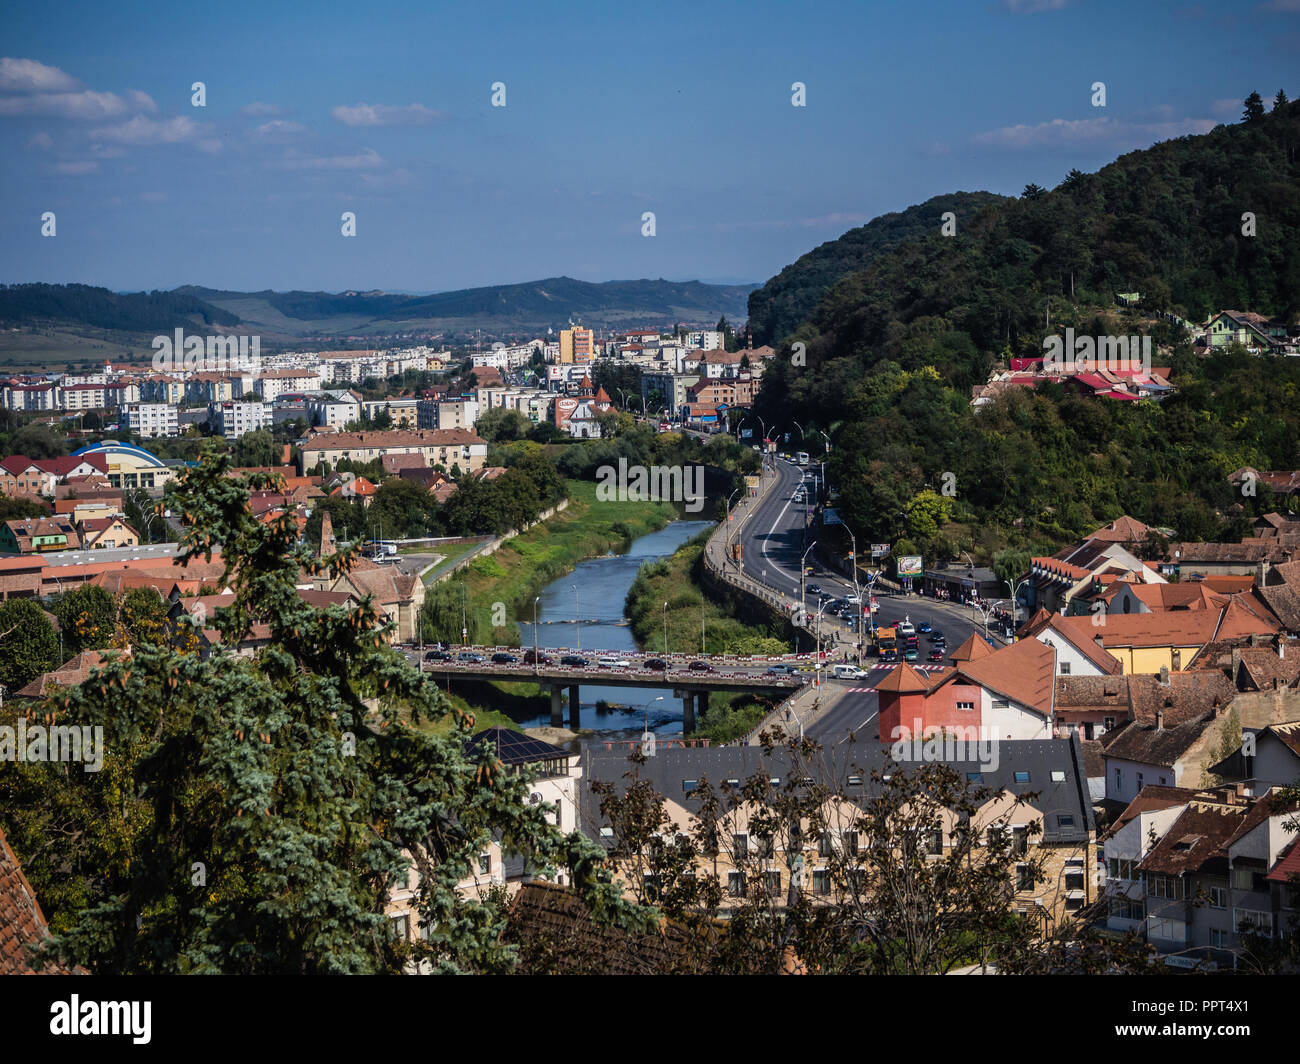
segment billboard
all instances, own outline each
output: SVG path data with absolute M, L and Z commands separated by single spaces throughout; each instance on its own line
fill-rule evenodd
M 890 549 L 890 544 L 886 543 L 873 543 L 871 546 L 871 553 L 873 557 L 879 557 L 887 555 Z
M 898 574 L 900 577 L 907 576 L 918 576 L 922 574 L 923 569 L 922 564 L 922 560 L 920 556 L 901 556 L 898 560 Z

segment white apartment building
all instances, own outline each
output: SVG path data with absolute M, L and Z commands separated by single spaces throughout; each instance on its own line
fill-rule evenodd
M 341 397 L 324 397 L 312 399 L 307 405 L 307 416 L 311 426 L 342 430 L 348 423 L 359 421 L 361 414 L 361 404 L 354 398 L 345 395 Z
M 539 389 L 515 389 L 486 388 L 477 389 L 475 393 L 482 411 L 498 408 L 513 410 L 528 418 L 535 424 L 545 420 L 550 420 L 552 407 L 555 397 L 553 393 Z
M 321 386 L 321 368 L 300 368 L 263 371 L 256 380 L 253 389 L 261 398 L 263 403 L 273 402 L 281 393 L 319 390 Z
M 477 400 L 451 399 L 447 400 L 420 400 L 417 404 L 417 429 L 455 429 L 460 428 L 472 430 L 479 416 L 480 404 Z
M 179 436 L 178 408 L 174 404 L 134 402 L 127 405 L 126 410 L 128 426 L 134 434 L 146 438 Z
M 724 334 L 717 330 L 702 330 L 690 332 L 686 335 L 686 342 L 689 347 L 707 350 L 721 349 L 724 345 Z
M 250 432 L 270 428 L 272 421 L 271 409 L 268 405 L 256 402 L 239 402 L 230 401 L 219 403 L 210 403 L 208 407 L 208 422 L 213 435 L 220 435 L 232 442 Z

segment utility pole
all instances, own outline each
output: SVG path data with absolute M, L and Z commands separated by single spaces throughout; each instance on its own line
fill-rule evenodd
M 575 596 L 575 627 L 576 649 L 579 652 L 581 648 L 580 641 L 579 595 L 577 584 L 572 584 L 571 588 Z
M 667 610 L 669 603 L 665 601 L 663 604 L 663 622 L 664 644 L 664 654 L 666 660 L 668 653 L 667 620 Z

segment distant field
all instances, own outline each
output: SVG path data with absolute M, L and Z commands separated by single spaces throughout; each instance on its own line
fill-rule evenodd
M 0 366 L 10 373 L 28 369 L 42 371 L 64 367 L 69 361 L 78 364 L 88 362 L 98 366 L 109 360 L 114 362 L 135 361 L 147 362 L 152 355 L 151 338 L 104 331 L 87 331 L 91 335 L 82 335 L 65 329 L 24 327 L 0 331 Z

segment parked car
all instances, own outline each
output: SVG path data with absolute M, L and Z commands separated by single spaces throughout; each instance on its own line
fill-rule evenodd
M 498 664 L 514 664 L 519 662 L 519 658 L 514 655 L 503 652 L 493 653 L 491 660 L 492 662 Z
M 918 660 L 919 654 L 918 650 L 914 647 L 910 646 L 904 650 L 904 660 L 908 662 L 914 662 Z
M 560 664 L 564 666 L 583 668 L 589 666 L 589 660 L 579 655 L 573 654 L 568 654 L 561 657 Z
M 553 664 L 552 658 L 543 652 L 539 651 L 529 650 L 525 652 L 523 660 L 526 664 L 549 665 Z
M 932 631 L 929 636 L 930 643 L 936 645 L 944 645 L 946 642 L 946 638 L 942 632 L 938 631 Z
M 644 661 L 643 666 L 646 670 L 657 671 L 667 671 L 669 665 L 665 660 L 657 658 L 652 658 Z
M 472 652 L 463 651 L 457 655 L 457 661 L 464 663 L 483 663 L 485 660 L 484 655 Z
M 697 672 L 712 673 L 718 671 L 711 665 L 702 661 L 691 661 L 688 666 L 688 670 Z
M 623 668 L 630 667 L 631 661 L 627 659 L 616 655 L 599 658 L 597 661 L 598 666 L 602 668 Z
M 453 656 L 448 652 L 441 650 L 429 650 L 424 656 L 424 661 L 449 661 L 453 660 Z
M 942 662 L 944 659 L 944 655 L 942 651 L 938 649 L 931 649 L 928 654 L 928 660 L 931 662 Z
M 880 657 L 882 662 L 889 663 L 897 663 L 900 659 L 897 650 L 893 649 L 886 649 L 881 652 Z

